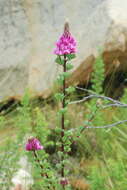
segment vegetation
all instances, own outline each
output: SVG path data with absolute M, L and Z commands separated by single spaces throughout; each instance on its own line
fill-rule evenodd
M 0 187 L 1 190 L 8 190 L 12 185 L 12 179 L 16 174 L 15 172 L 19 171 L 19 167 L 22 167 L 31 174 L 21 181 L 23 186 L 31 184 L 31 190 L 51 189 L 52 190 L 64 189 L 99 190 L 127 190 L 127 185 L 126 181 L 127 173 L 127 149 L 126 151 L 127 131 L 126 124 L 124 123 L 113 128 L 105 128 L 97 129 L 96 126 L 104 126 L 111 123 L 126 119 L 127 109 L 120 107 L 106 107 L 102 109 L 103 106 L 109 105 L 109 101 L 100 99 L 100 98 L 88 100 L 79 104 L 70 104 L 78 97 L 73 87 L 65 88 L 67 94 L 60 92 L 54 95 L 54 103 L 44 105 L 37 103 L 36 104 L 31 101 L 31 95 L 28 89 L 26 91 L 20 105 L 13 111 L 4 116 L 0 115 Z M 96 61 L 92 77 L 92 89 L 86 93 L 95 93 L 104 95 L 103 85 L 104 77 L 104 65 L 102 56 L 99 56 Z M 27 140 L 30 136 L 35 137 L 40 141 L 44 148 L 42 151 L 38 151 L 34 156 L 34 151 L 28 152 L 25 149 L 25 145 Z M 59 84 L 63 83 L 68 75 L 63 72 L 58 79 Z M 70 100 L 65 103 L 69 106 L 67 110 L 65 104 L 62 109 L 58 101 L 64 101 L 65 96 Z M 60 128 L 62 115 L 66 116 L 66 120 L 64 117 L 64 133 L 60 133 L 63 129 Z M 127 91 L 125 91 L 123 98 L 122 96 L 121 102 L 127 103 Z M 27 165 L 19 163 L 20 158 L 25 158 L 27 161 Z M 62 64 L 61 63 L 59 55 L 57 59 L 58 64 Z M 68 64 L 68 71 L 72 68 L 71 64 Z M 75 57 L 66 57 L 70 60 Z M 61 61 L 64 64 L 65 59 Z M 94 126 L 89 129 L 88 126 Z

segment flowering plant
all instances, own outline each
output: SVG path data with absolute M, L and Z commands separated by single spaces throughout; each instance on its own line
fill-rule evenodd
M 26 149 L 27 151 L 31 151 L 42 150 L 43 148 L 43 147 L 40 143 L 40 141 L 36 138 L 31 138 L 29 139 L 28 140 L 28 141 L 26 145 Z
M 61 136 L 59 144 L 60 148 L 59 154 L 61 162 L 60 162 L 59 166 L 61 169 L 60 174 L 61 172 L 61 178 L 60 183 L 62 186 L 64 190 L 66 188 L 64 187 L 69 185 L 68 179 L 64 177 L 69 173 L 67 172 L 69 171 L 65 170 L 65 166 L 68 162 L 68 155 L 71 149 L 71 135 L 72 135 L 70 131 L 66 129 L 68 121 L 66 119 L 67 106 L 69 102 L 66 97 L 68 93 L 69 92 L 74 90 L 73 88 L 69 87 L 66 86 L 66 80 L 68 77 L 70 73 L 67 71 L 73 68 L 73 66 L 70 62 L 71 59 L 75 58 L 76 48 L 76 42 L 74 38 L 71 34 L 69 30 L 69 25 L 67 22 L 64 27 L 64 32 L 56 44 L 56 48 L 54 51 L 54 52 L 57 56 L 56 63 L 62 66 L 63 68 L 63 73 L 60 74 L 58 78 L 58 82 L 62 85 L 62 91 L 61 93 L 57 93 L 56 96 L 55 96 L 58 101 L 61 101 L 61 108 L 58 113 L 59 117 L 60 115 L 61 123 L 61 130 L 60 128 L 61 135 L 60 133 Z
M 48 186 L 47 184 L 47 189 L 70 189 L 70 185 L 69 181 L 67 177 L 68 173 L 68 170 L 64 168 L 68 163 L 68 156 L 71 150 L 71 136 L 72 134 L 70 130 L 67 130 L 67 122 L 66 118 L 67 106 L 69 102 L 66 98 L 67 94 L 75 90 L 74 89 L 73 87 L 67 87 L 66 84 L 66 80 L 70 73 L 68 71 L 73 68 L 73 65 L 70 63 L 71 59 L 75 58 L 76 48 L 76 42 L 74 38 L 71 34 L 69 30 L 69 26 L 67 22 L 64 27 L 64 31 L 62 35 L 56 44 L 56 47 L 53 53 L 57 55 L 56 62 L 56 63 L 63 67 L 63 71 L 59 76 L 57 80 L 60 85 L 61 87 L 62 85 L 62 92 L 58 93 L 55 94 L 55 96 L 56 100 L 61 101 L 61 108 L 58 112 L 58 116 L 60 117 L 61 123 L 60 128 L 55 127 L 56 133 L 58 130 L 60 135 L 59 142 L 57 142 L 58 152 L 57 151 L 58 155 L 59 164 L 58 162 L 56 166 L 57 168 L 58 174 L 56 174 L 57 178 L 59 175 L 59 179 L 56 180 L 57 182 L 56 186 L 52 179 L 50 182 L 51 173 L 50 175 L 49 170 L 51 170 L 50 165 L 47 164 L 47 169 L 46 167 L 44 172 L 44 167 L 41 162 L 36 151 L 44 149 L 45 151 L 45 147 L 42 146 L 40 142 L 37 138 L 32 138 L 28 139 L 28 141 L 26 145 L 26 150 L 29 151 L 33 151 L 35 159 L 38 164 L 43 172 L 41 172 L 41 176 L 45 177 L 47 180 Z

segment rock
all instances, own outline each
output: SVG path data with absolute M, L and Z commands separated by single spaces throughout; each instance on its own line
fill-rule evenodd
M 70 77 L 67 81 L 67 84 L 68 86 L 73 84 L 74 85 L 79 85 L 79 84 L 81 85 L 86 83 L 89 82 L 92 70 L 92 66 L 95 62 L 95 57 L 92 55 L 90 56 L 77 67 L 73 72 Z
M 48 89 L 52 86 L 55 79 L 59 72 L 59 68 L 54 62 L 56 56 L 53 53 L 54 45 L 59 36 L 62 33 L 65 20 L 68 18 L 72 34 L 76 37 L 78 45 L 78 50 L 77 57 L 73 62 L 75 66 L 74 70 L 84 62 L 83 69 L 83 80 L 88 80 L 89 76 L 87 72 L 91 72 L 90 65 L 92 60 L 88 58 L 92 56 L 97 57 L 97 47 L 103 47 L 104 59 L 108 69 L 117 67 L 118 70 L 119 66 L 122 70 L 127 71 L 126 57 L 127 53 L 127 0 L 121 0 L 78 0 L 74 2 L 72 0 L 68 1 L 58 0 L 49 0 L 45 1 L 37 0 L 38 1 L 30 0 L 21 0 L 23 1 L 15 0 L 1 0 L 0 3 L 0 69 L 0 100 L 14 96 L 22 96 L 26 87 L 31 88 L 30 89 L 33 94 L 42 94 L 49 93 Z M 72 76 L 74 79 L 74 83 L 76 83 L 75 72 Z M 115 64 L 116 60 L 120 64 Z M 70 79 L 71 83 L 72 79 Z
M 12 179 L 12 183 L 13 185 L 12 190 L 29 190 L 30 188 L 33 184 L 34 183 L 33 180 L 31 172 L 31 166 L 29 162 L 28 164 L 28 160 L 26 156 L 22 157 L 21 156 L 19 163 L 19 168 L 17 172 L 18 173 L 15 173 Z

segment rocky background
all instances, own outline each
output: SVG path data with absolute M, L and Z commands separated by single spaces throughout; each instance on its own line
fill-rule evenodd
M 29 88 L 33 94 L 41 94 L 51 87 L 59 71 L 59 69 L 54 62 L 56 56 L 52 54 L 56 41 L 63 31 L 63 26 L 67 18 L 69 20 L 71 32 L 76 39 L 77 39 L 78 49 L 77 57 L 74 62 L 76 73 L 77 67 L 80 74 L 81 65 L 83 65 L 82 77 L 84 81 L 89 79 L 89 72 L 92 71 L 88 69 L 93 62 L 97 54 L 97 49 L 101 47 L 103 50 L 104 60 L 106 64 L 107 72 L 112 69 L 120 70 L 119 72 L 127 72 L 127 62 L 126 64 L 127 52 L 127 0 L 121 0 L 75 0 L 77 1 L 69 0 L 25 0 L 0 0 L 0 75 L 0 100 L 2 100 L 14 96 L 21 96 L 26 88 Z

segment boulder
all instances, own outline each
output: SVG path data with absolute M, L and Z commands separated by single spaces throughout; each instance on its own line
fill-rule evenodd
M 56 41 L 63 31 L 63 26 L 67 17 L 70 24 L 71 32 L 76 38 L 78 46 L 77 58 L 73 62 L 74 66 L 74 72 L 73 77 L 70 82 L 73 83 L 73 78 L 77 85 L 77 81 L 75 71 L 80 67 L 82 72 L 83 67 L 83 76 L 88 76 L 80 80 L 89 80 L 89 72 L 91 72 L 90 66 L 92 63 L 90 57 L 93 56 L 93 62 L 97 55 L 98 46 L 102 48 L 107 71 L 114 69 L 118 69 L 127 71 L 127 64 L 126 62 L 127 54 L 127 0 L 119 0 L 78 0 L 74 1 L 62 0 L 49 0 L 45 1 L 39 0 L 1 0 L 0 3 L 0 74 L 0 100 L 10 97 L 19 97 L 23 95 L 25 89 L 28 88 L 36 95 L 45 93 L 53 84 L 60 70 L 54 61 L 56 56 L 52 54 Z

